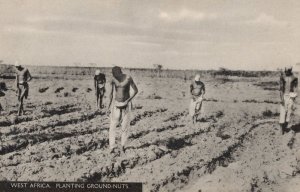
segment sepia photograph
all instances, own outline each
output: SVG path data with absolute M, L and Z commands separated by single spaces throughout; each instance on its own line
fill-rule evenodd
M 300 75 L 300 1 L 294 0 L 132 0 L 0 0 L 0 192 L 38 191 L 49 192 L 71 191 L 108 192 L 300 192 L 300 104 L 298 79 Z

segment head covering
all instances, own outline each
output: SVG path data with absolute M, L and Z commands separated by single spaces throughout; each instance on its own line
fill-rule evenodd
M 199 75 L 201 74 L 198 74 L 196 75 L 194 80 L 196 81 L 200 81 L 201 76 Z
M 95 73 L 95 75 L 98 75 L 102 72 L 100 70 L 96 70 Z
M 291 72 L 293 68 L 293 66 L 292 65 L 288 65 L 285 67 L 285 71 L 290 71 Z
M 19 61 L 16 61 L 14 65 L 16 67 L 20 67 L 21 65 L 20 63 L 19 65 Z

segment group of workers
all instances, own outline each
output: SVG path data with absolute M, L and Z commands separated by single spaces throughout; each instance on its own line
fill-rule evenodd
M 130 120 L 130 114 L 132 107 L 132 101 L 138 92 L 138 89 L 131 76 L 123 73 L 120 67 L 116 66 L 112 68 L 112 78 L 110 82 L 111 86 L 109 97 L 108 107 L 111 111 L 110 117 L 109 140 L 110 152 L 115 153 L 117 148 L 115 142 L 116 132 L 116 128 L 120 123 L 121 127 L 121 151 L 125 153 L 125 147 L 127 140 L 128 132 L 128 128 Z M 288 124 L 290 121 L 293 109 L 294 102 L 297 95 L 298 79 L 293 75 L 292 68 L 290 67 L 285 69 L 285 72 L 281 74 L 280 81 L 280 97 L 281 101 L 280 108 L 280 115 L 279 122 L 282 134 L 288 132 Z M 189 109 L 189 113 L 194 124 L 196 123 L 200 114 L 205 92 L 205 86 L 201 79 L 200 74 L 196 74 L 190 85 L 190 89 L 191 99 Z M 32 80 L 32 77 L 28 69 L 22 65 L 16 64 L 16 84 L 19 104 L 18 111 L 18 115 L 24 114 L 23 102 L 28 96 L 29 90 L 29 86 L 28 82 Z M 94 78 L 94 83 L 97 108 L 102 109 L 104 108 L 103 99 L 105 92 L 106 76 L 100 70 L 96 70 Z M 133 94 L 130 93 L 130 88 L 133 88 Z

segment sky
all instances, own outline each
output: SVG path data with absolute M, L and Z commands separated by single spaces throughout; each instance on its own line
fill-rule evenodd
M 274 70 L 300 62 L 300 1 L 293 0 L 164 0 L 10 0 L 0 0 L 0 59 L 5 63 L 13 63 L 18 62 L 25 65 L 38 65 L 89 66 L 108 67 L 116 65 L 127 67 L 152 68 L 154 64 L 162 64 L 163 68 L 176 69 L 217 69 L 221 67 L 236 70 Z

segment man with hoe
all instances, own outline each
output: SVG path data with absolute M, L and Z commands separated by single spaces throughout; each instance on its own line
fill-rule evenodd
M 205 86 L 203 82 L 201 81 L 200 80 L 200 74 L 197 74 L 192 82 L 190 86 L 191 100 L 189 111 L 189 113 L 192 118 L 192 121 L 194 125 L 197 121 L 197 119 L 200 114 L 203 100 L 203 97 L 205 93 Z
M 28 98 L 29 90 L 29 86 L 28 82 L 32 80 L 32 77 L 28 69 L 21 65 L 17 63 L 15 65 L 16 69 L 16 82 L 17 90 L 19 105 L 18 112 L 18 116 L 22 115 L 20 114 L 24 115 L 24 113 L 23 100 Z
M 106 79 L 105 74 L 101 73 L 101 71 L 100 70 L 96 70 L 94 78 L 94 83 L 96 99 L 97 108 L 102 108 L 100 109 L 104 108 L 103 102 L 103 98 L 105 93 L 105 87 Z
M 109 98 L 109 103 L 108 108 L 112 107 L 111 108 L 111 122 L 109 132 L 109 140 L 110 152 L 113 153 L 115 148 L 116 127 L 121 123 L 121 147 L 123 154 L 125 151 L 125 147 L 128 135 L 128 128 L 130 120 L 130 114 L 132 106 L 131 102 L 138 92 L 138 88 L 132 78 L 128 75 L 123 73 L 120 67 L 116 66 L 112 68 L 112 73 L 113 75 L 111 83 L 111 90 Z M 130 94 L 130 88 L 134 89 L 133 90 L 133 95 Z
M 288 128 L 288 124 L 290 121 L 293 109 L 294 102 L 297 95 L 298 80 L 299 79 L 294 76 L 292 71 L 292 67 L 287 67 L 289 68 L 285 68 L 285 70 L 284 74 L 281 74 L 280 81 L 280 97 L 281 101 L 280 106 L 280 117 L 279 122 L 281 129 L 281 133 L 284 134 L 284 133 L 290 131 L 286 128 Z

